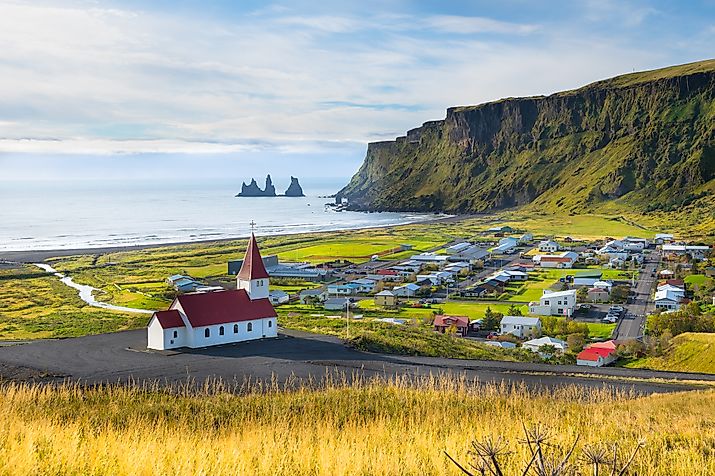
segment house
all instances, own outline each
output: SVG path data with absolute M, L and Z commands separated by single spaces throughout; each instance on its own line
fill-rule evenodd
M 374 295 L 376 296 L 374 298 L 375 305 L 383 307 L 395 307 L 397 303 L 396 297 L 394 293 L 388 290 L 384 290 Z
M 491 249 L 491 254 L 504 254 L 508 253 L 515 248 L 518 244 L 518 239 L 509 237 L 511 238 L 502 238 L 497 246 Z
M 519 239 L 519 244 L 525 245 L 526 244 L 530 243 L 533 239 L 533 234 L 528 232 L 522 235 Z
M 397 270 L 393 269 L 380 269 L 376 271 L 376 275 L 382 278 L 382 280 L 387 281 L 395 282 L 396 281 L 402 281 L 404 278 Z
M 540 335 L 541 331 L 541 322 L 539 318 L 518 316 L 503 316 L 500 322 L 500 332 L 502 335 L 507 334 L 512 334 L 519 338 L 536 337 Z
M 511 281 L 524 281 L 528 280 L 528 273 L 524 271 L 516 270 L 512 269 L 508 269 L 501 272 L 506 275 L 510 278 Z
M 480 261 L 489 256 L 489 252 L 484 248 L 479 247 L 474 245 L 461 252 L 449 256 L 448 259 L 450 261 L 465 261 L 471 264 L 475 264 Z
M 448 247 L 445 250 L 447 254 L 456 254 L 464 251 L 468 249 L 472 246 L 470 243 L 466 242 L 462 242 Z
M 353 295 L 357 294 L 360 285 L 355 283 L 348 283 L 346 284 L 332 284 L 327 287 L 327 291 L 329 295 Z
M 662 309 L 670 311 L 676 311 L 680 309 L 685 297 L 685 292 L 681 289 L 670 285 L 666 285 L 656 291 L 654 300 L 656 309 Z
M 596 270 L 577 271 L 574 276 L 573 285 L 579 287 L 584 286 L 593 287 L 595 283 L 601 280 L 602 275 L 602 271 Z
M 687 245 L 665 244 L 661 246 L 663 254 L 678 256 L 690 255 L 694 260 L 703 260 L 710 253 L 710 247 L 705 245 Z
M 572 316 L 576 305 L 576 289 L 563 291 L 556 291 L 544 290 L 539 302 L 531 302 L 529 305 L 529 313 L 540 315 L 557 315 Z
M 176 280 L 173 284 L 174 289 L 179 292 L 184 293 L 188 293 L 196 291 L 203 285 L 196 281 L 191 278 L 183 278 Z
M 532 259 L 533 263 L 542 267 L 543 268 L 556 268 L 561 269 L 572 268 L 578 258 L 578 253 L 567 251 L 557 254 L 537 254 Z
M 529 350 L 536 353 L 541 353 L 541 347 L 545 345 L 549 345 L 554 347 L 556 353 L 562 353 L 566 350 L 568 346 L 566 342 L 562 340 L 546 336 L 538 338 L 529 340 L 523 343 L 522 344 L 522 348 Z
M 466 336 L 468 331 L 469 321 L 468 317 L 464 316 L 440 315 L 436 315 L 433 323 L 435 331 L 444 333 L 449 329 L 453 328 L 456 330 L 456 334 L 462 336 Z
M 617 360 L 616 346 L 614 341 L 606 341 L 606 342 L 590 344 L 581 352 L 577 356 L 577 365 L 596 367 L 601 367 L 609 364 Z
M 462 295 L 466 297 L 482 297 L 488 293 L 488 291 L 485 287 L 481 286 L 475 286 L 466 289 L 462 291 Z
M 327 291 L 320 289 L 307 289 L 309 290 L 304 290 L 299 293 L 299 300 L 301 304 L 308 304 L 314 300 L 318 302 L 323 302 L 327 297 Z
M 448 257 L 447 255 L 438 255 L 434 253 L 423 253 L 411 256 L 410 260 L 425 264 L 429 263 L 434 264 L 442 264 L 447 261 Z
M 663 269 L 665 270 L 662 270 L 658 273 L 661 278 L 668 279 L 672 278 L 676 274 L 672 271 L 667 269 Z
M 546 240 L 540 242 L 538 246 L 538 251 L 546 253 L 554 253 L 560 250 L 561 246 L 556 242 L 552 240 Z
M 323 303 L 323 308 L 326 310 L 345 310 L 349 306 L 351 309 L 355 305 L 349 301 L 348 298 L 327 298 Z
M 413 283 L 408 283 L 401 286 L 394 287 L 392 291 L 395 296 L 402 297 L 408 297 L 406 298 L 414 297 L 418 291 L 419 291 L 423 288 L 417 284 Z
M 374 291 L 377 284 L 377 281 L 367 278 L 363 278 L 359 279 L 356 279 L 347 284 L 353 284 L 358 285 L 357 292 L 360 293 L 370 293 Z
M 182 347 L 198 348 L 277 336 L 277 315 L 269 299 L 269 276 L 265 269 L 254 235 L 250 237 L 242 268 L 237 275 L 237 289 L 203 293 L 184 294 L 176 297 L 167 310 L 155 312 L 152 316 L 147 327 L 147 349 L 164 350 Z
M 674 239 L 674 235 L 666 233 L 657 233 L 654 238 L 654 240 L 655 244 L 660 245 L 672 242 Z
M 491 340 L 485 342 L 486 345 L 506 349 L 512 349 L 516 348 L 516 344 L 511 342 L 504 342 Z
M 277 305 L 288 303 L 290 299 L 289 294 L 284 291 L 280 290 L 271 290 L 269 293 L 269 300 L 274 306 Z
M 588 301 L 597 303 L 601 302 L 608 302 L 610 299 L 610 294 L 609 290 L 604 288 L 598 287 L 594 287 L 587 290 L 587 297 Z
M 498 226 L 490 228 L 487 231 L 490 233 L 511 233 L 514 231 L 512 227 L 506 225 L 504 226 Z

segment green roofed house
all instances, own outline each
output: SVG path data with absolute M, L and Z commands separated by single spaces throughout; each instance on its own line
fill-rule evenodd
M 592 287 L 597 282 L 601 280 L 603 274 L 601 270 L 585 270 L 576 272 L 574 277 L 573 286 L 585 286 Z

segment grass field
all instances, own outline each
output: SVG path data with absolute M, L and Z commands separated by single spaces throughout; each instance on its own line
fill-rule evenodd
M 78 298 L 77 292 L 61 283 L 56 277 L 48 275 L 32 266 L 24 266 L 14 269 L 0 270 L 0 339 L 4 340 L 48 338 L 53 337 L 70 337 L 96 333 L 108 332 L 145 326 L 148 320 L 146 315 L 124 313 L 100 309 L 88 306 Z
M 530 214 L 526 215 L 517 213 L 509 214 L 501 214 L 502 223 L 516 228 L 528 230 L 535 235 L 542 236 L 551 236 L 563 238 L 567 236 L 579 239 L 601 239 L 607 236 L 612 237 L 621 237 L 630 236 L 646 238 L 652 238 L 656 232 L 629 219 L 614 215 L 578 215 L 570 216 Z
M 47 474 L 90 474 L 99 476 L 192 475 L 301 475 L 324 476 L 359 475 L 422 475 L 453 476 L 461 473 L 444 457 L 443 450 L 466 464 L 470 440 L 503 437 L 510 453 L 502 457 L 505 474 L 516 474 L 528 459 L 526 447 L 518 442 L 523 436 L 522 426 L 542 425 L 549 431 L 549 453 L 563 453 L 576 436 L 580 436 L 572 462 L 581 466 L 584 448 L 617 442 L 624 458 L 643 437 L 646 444 L 633 461 L 632 474 L 656 476 L 702 476 L 715 474 L 712 428 L 715 424 L 715 392 L 709 391 L 644 397 L 571 387 L 531 394 L 524 389 L 490 385 L 475 388 L 459 380 L 426 377 L 420 380 L 343 384 L 339 375 L 323 390 L 300 388 L 285 393 L 276 383 L 239 395 L 228 394 L 220 385 L 209 385 L 198 395 L 122 387 L 92 388 L 6 385 L 0 395 L 0 417 L 3 423 L 3 436 L 0 440 L 0 473 L 8 475 Z M 580 466 L 584 474 L 591 474 L 590 468 Z
M 646 368 L 658 370 L 666 370 L 690 372 L 715 373 L 715 334 L 695 333 L 684 333 L 675 337 L 665 355 L 658 357 L 648 357 L 636 360 L 624 365 L 630 368 Z
M 700 274 L 692 274 L 685 277 L 684 280 L 685 283 L 692 286 L 701 286 L 706 283 L 708 279 L 706 275 Z

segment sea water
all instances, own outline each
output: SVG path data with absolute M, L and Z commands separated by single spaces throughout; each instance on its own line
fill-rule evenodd
M 324 206 L 333 199 L 323 197 L 334 193 L 347 182 L 343 180 L 313 180 L 300 178 L 306 197 L 235 197 L 242 184 L 227 180 L 205 180 L 198 182 L 132 180 L 31 182 L 0 182 L 0 251 L 90 248 L 197 241 L 246 236 L 251 231 L 251 221 L 255 222 L 255 233 L 265 235 L 362 228 L 417 222 L 435 216 L 404 213 L 384 213 L 336 212 Z M 288 184 L 274 179 L 277 190 L 284 190 Z

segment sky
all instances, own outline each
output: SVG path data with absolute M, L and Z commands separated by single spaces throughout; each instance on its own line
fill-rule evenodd
M 51 180 L 113 178 L 197 178 L 281 176 L 349 177 L 360 167 L 368 141 L 389 140 L 426 121 L 444 118 L 446 107 L 480 103 L 506 97 L 548 94 L 619 74 L 712 58 L 715 41 L 715 0 L 686 2 L 607 0 L 535 1 L 300 1 L 287 2 L 163 0 L 151 1 L 60 0 L 0 1 L 0 180 L 27 179 Z

